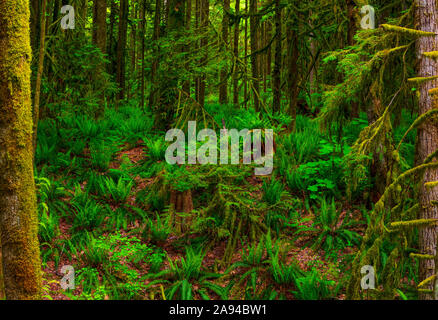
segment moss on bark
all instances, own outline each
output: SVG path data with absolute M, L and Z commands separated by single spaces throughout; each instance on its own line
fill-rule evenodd
M 33 173 L 32 120 L 30 84 L 30 68 L 31 56 L 29 18 L 29 1 L 23 0 L 2 0 L 0 4 L 0 115 L 0 173 L 0 241 L 2 245 L 2 257 L 4 284 L 6 299 L 40 299 L 41 279 L 41 269 L 39 245 L 37 235 L 38 228 L 35 187 Z

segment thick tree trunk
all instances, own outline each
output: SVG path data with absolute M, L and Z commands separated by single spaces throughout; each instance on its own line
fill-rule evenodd
M 22 0 L 1 0 L 0 5 L 0 152 L 0 241 L 2 248 L 2 255 L 3 273 L 6 299 L 10 300 L 23 299 L 40 299 L 41 285 L 41 266 L 39 245 L 37 234 L 38 228 L 35 187 L 33 175 L 32 120 L 30 79 L 31 45 L 30 47 L 29 2 Z
M 438 180 L 438 169 L 430 169 L 425 172 L 421 182 L 419 197 L 420 206 L 419 219 L 426 219 L 438 218 L 438 207 L 431 204 L 431 201 L 438 199 L 438 187 L 428 188 L 424 186 L 425 183 Z M 437 50 L 438 36 L 428 37 L 421 37 L 417 40 L 418 72 L 420 77 L 435 76 L 438 72 L 438 62 L 430 58 L 424 57 L 422 53 Z M 432 121 L 428 121 L 418 129 L 417 144 L 417 154 L 419 162 L 423 162 L 425 158 L 433 152 L 438 149 L 438 126 Z M 437 0 L 416 0 L 416 21 L 419 30 L 438 33 L 438 23 Z M 435 226 L 419 229 L 419 237 L 420 253 L 436 256 L 437 236 L 437 227 Z M 438 87 L 438 80 L 425 82 L 420 88 L 419 115 L 423 114 L 437 107 L 437 101 L 432 99 L 428 92 L 430 89 Z M 424 280 L 432 275 L 436 274 L 436 268 L 434 260 L 422 259 L 420 262 L 420 281 Z M 433 299 L 433 295 L 421 294 L 420 299 Z M 433 283 L 429 282 L 429 285 L 424 286 L 424 289 L 433 289 Z
M 93 19 L 94 24 L 93 35 L 93 43 L 100 49 L 102 53 L 106 53 L 106 44 L 107 38 L 106 34 L 107 30 L 106 21 L 106 15 L 107 11 L 106 0 L 94 0 L 94 15 Z

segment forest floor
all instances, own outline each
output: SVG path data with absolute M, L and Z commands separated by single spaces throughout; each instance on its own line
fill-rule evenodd
M 343 149 L 321 135 L 310 119 L 299 116 L 296 133 L 278 135 L 274 175 L 267 177 L 254 176 L 253 167 L 245 168 L 242 164 L 223 168 L 207 166 L 170 166 L 163 161 L 166 144 L 162 133 L 153 133 L 150 114 L 129 110 L 110 112 L 103 121 L 97 122 L 86 117 L 66 119 L 61 123 L 41 121 L 36 159 L 40 223 L 40 237 L 46 299 L 325 299 L 344 299 L 351 262 L 366 228 L 367 209 L 357 201 L 347 202 L 342 178 L 344 157 L 360 128 L 351 128 Z M 66 265 L 74 266 L 76 288 L 65 290 L 59 285 L 64 276 L 60 268 Z M 230 123 L 229 127 L 257 127 L 258 116 L 250 111 L 240 111 L 239 123 Z M 185 213 L 177 212 L 172 193 L 192 202 L 193 210 Z M 212 106 L 212 114 L 223 120 L 224 115 L 213 113 L 218 107 Z M 366 187 L 357 194 L 366 193 Z

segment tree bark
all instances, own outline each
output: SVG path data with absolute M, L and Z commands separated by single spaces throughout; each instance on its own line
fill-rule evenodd
M 222 23 L 222 39 L 223 43 L 221 47 L 224 48 L 228 45 L 229 41 L 229 19 L 228 14 L 224 11 L 230 11 L 230 0 L 224 0 L 223 7 L 224 9 Z M 227 80 L 228 74 L 228 70 L 227 66 L 224 66 L 221 71 L 220 76 L 219 99 L 220 104 L 228 104 L 228 90 L 227 86 L 228 82 Z
M 282 36 L 281 17 L 281 13 L 280 0 L 275 0 L 276 7 L 275 16 L 275 29 L 276 35 L 275 44 L 275 57 L 273 73 L 272 78 L 273 76 L 273 111 L 280 111 L 281 103 L 281 76 L 282 54 Z
M 248 98 L 249 100 L 248 93 L 248 73 L 249 75 L 248 66 L 248 19 L 245 19 L 244 41 L 244 54 L 245 56 L 244 61 L 245 67 L 244 72 L 245 70 L 244 85 L 244 100 L 245 108 L 247 108 L 248 104 Z M 247 13 L 249 9 L 248 6 L 248 0 L 245 0 L 245 10 Z
M 299 55 L 298 46 L 298 37 L 297 32 L 290 21 L 287 28 L 287 41 L 288 45 L 287 50 L 287 62 L 288 74 L 287 78 L 288 92 L 288 98 L 289 102 L 288 111 L 292 119 L 292 122 L 289 129 L 291 131 L 295 130 L 296 112 L 297 107 L 298 89 L 298 59 Z
M 238 77 L 239 75 L 237 65 L 238 65 L 239 51 L 239 45 L 240 25 L 240 20 L 234 23 L 234 54 L 235 64 L 233 78 L 233 101 L 234 105 L 238 106 L 239 102 L 239 96 Z M 235 12 L 237 16 L 240 12 L 240 0 L 236 0 L 235 5 Z
M 146 0 L 143 0 L 141 5 L 140 18 L 140 29 L 141 45 L 140 54 L 139 54 L 141 61 L 140 84 L 141 82 L 140 89 L 140 105 L 143 110 L 145 106 L 145 42 L 146 20 Z
M 115 51 L 116 46 L 115 43 L 114 28 L 116 21 L 116 16 L 118 9 L 118 7 L 115 1 L 113 1 L 112 0 L 110 9 L 109 26 L 110 27 L 108 35 L 108 44 L 107 51 L 110 62 L 111 62 L 108 67 L 108 72 L 113 75 L 116 75 L 117 65 L 115 57 L 116 55 L 116 49 Z
M 159 62 L 159 48 L 157 43 L 156 43 L 160 36 L 160 32 L 161 10 L 161 0 L 156 0 L 155 12 L 154 21 L 154 29 L 152 39 L 154 43 L 154 59 L 152 63 L 151 72 L 151 90 L 149 98 L 149 103 L 150 107 L 156 106 L 157 101 L 157 89 L 156 76 L 158 68 Z
M 186 8 L 185 27 L 187 31 L 189 31 L 191 27 L 192 6 L 192 1 L 190 0 L 186 0 Z M 184 82 L 183 87 L 183 91 L 190 97 L 191 86 L 191 82 L 189 78 Z M 190 51 L 190 47 L 188 46 L 189 45 L 185 46 L 185 51 L 188 52 Z M 187 72 L 189 72 L 189 62 L 188 64 L 187 62 L 186 67 Z
M 125 83 L 126 77 L 125 70 L 126 66 L 125 62 L 126 56 L 127 29 L 127 23 L 129 12 L 129 0 L 121 0 L 120 3 L 119 29 L 117 49 L 117 68 L 116 81 L 118 85 L 120 90 L 117 96 L 117 101 L 124 99 L 125 95 Z
M 37 233 L 38 229 L 35 185 L 33 176 L 32 119 L 30 77 L 31 51 L 29 17 L 30 19 L 29 2 L 20 0 L 1 0 L 0 5 L 0 153 L 0 241 L 2 248 L 2 261 L 5 292 L 7 300 L 39 299 L 41 291 L 41 268 L 40 253 Z
M 438 180 L 438 169 L 428 169 L 422 178 L 419 195 L 420 210 L 419 215 L 419 219 L 429 219 L 438 218 L 438 207 L 431 204 L 431 200 L 438 200 L 438 187 L 426 188 L 425 183 Z M 418 73 L 420 77 L 432 76 L 438 74 L 438 62 L 430 58 L 424 57 L 421 53 L 437 50 L 438 36 L 420 37 L 417 41 L 416 45 L 418 60 Z M 428 155 L 438 149 L 438 128 L 435 122 L 429 120 L 418 128 L 417 145 L 417 155 L 421 164 Z M 416 0 L 416 7 L 415 17 L 417 24 L 419 30 L 438 33 L 438 25 L 437 0 Z M 430 226 L 419 230 L 419 241 L 420 253 L 425 254 L 436 255 L 437 237 L 437 226 Z M 430 89 L 438 87 L 438 81 L 434 80 L 423 83 L 420 88 L 419 115 L 423 114 L 437 107 L 437 100 L 432 99 L 428 92 Z M 435 261 L 431 259 L 420 259 L 420 281 L 424 280 L 436 273 Z M 421 294 L 419 298 L 427 300 L 433 299 L 433 295 Z M 433 283 L 429 282 L 424 288 L 433 290 Z
M 201 60 L 201 66 L 203 67 L 207 64 L 208 55 L 207 51 L 208 39 L 207 33 L 209 18 L 209 0 L 201 0 L 201 12 L 200 16 L 201 24 L 201 31 L 205 34 L 201 41 L 201 50 L 205 50 L 204 56 Z M 199 98 L 199 103 L 203 108 L 205 104 L 206 77 L 205 73 L 203 74 L 200 79 Z
M 253 94 L 254 106 L 256 112 L 260 111 L 260 102 L 259 98 L 260 96 L 259 81 L 259 61 L 257 52 L 258 48 L 259 39 L 259 18 L 256 14 L 258 10 L 257 9 L 257 0 L 250 0 L 250 27 L 251 49 L 251 54 L 252 76 L 252 90 Z
M 45 47 L 46 27 L 46 10 L 47 0 L 42 0 L 41 16 L 40 39 L 40 43 L 38 59 L 38 64 L 36 80 L 35 85 L 34 99 L 33 116 L 33 150 L 35 153 L 37 141 L 37 136 L 39 116 L 40 110 L 39 111 L 40 105 L 41 84 L 44 66 Z
M 107 39 L 106 34 L 107 31 L 106 20 L 107 9 L 106 0 L 94 0 L 94 15 L 93 19 L 94 24 L 93 35 L 93 43 L 100 49 L 102 53 L 106 53 L 106 43 Z

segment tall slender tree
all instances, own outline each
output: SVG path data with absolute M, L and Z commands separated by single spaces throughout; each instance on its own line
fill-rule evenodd
M 260 110 L 260 91 L 259 87 L 260 80 L 258 51 L 259 45 L 259 16 L 257 15 L 258 7 L 258 0 L 250 0 L 250 27 L 251 49 L 251 55 L 252 77 L 252 87 L 254 106 L 255 110 L 258 111 Z
M 148 0 L 143 0 L 141 4 L 140 15 L 140 35 L 139 33 L 141 43 L 139 56 L 141 68 L 140 77 L 140 105 L 142 109 L 144 108 L 145 104 L 145 42 L 146 34 L 145 36 L 146 26 L 146 1 Z
M 117 48 L 117 67 L 116 80 L 120 90 L 117 96 L 117 100 L 121 100 L 125 98 L 125 91 L 126 71 L 125 73 L 126 65 L 126 54 L 127 32 L 127 28 L 129 12 L 129 0 L 121 0 L 120 3 L 119 29 Z
M 156 79 L 159 63 L 159 48 L 157 42 L 160 36 L 161 9 L 162 0 L 155 0 L 155 4 L 154 26 L 152 40 L 154 43 L 154 47 L 153 51 L 154 55 L 154 59 L 152 63 L 151 72 L 151 84 L 152 88 L 149 97 L 149 106 L 155 106 L 157 102 L 157 90 Z
M 43 73 L 44 65 L 45 49 L 46 27 L 46 12 L 47 0 L 42 0 L 42 6 L 41 10 L 42 12 L 41 17 L 40 40 L 40 44 L 38 58 L 38 63 L 34 95 L 33 118 L 33 148 L 35 152 L 36 146 L 37 136 L 39 116 L 40 112 L 40 104 L 41 84 Z
M 201 60 L 200 66 L 205 66 L 207 62 L 208 56 L 207 50 L 208 42 L 208 36 L 207 31 L 209 19 L 209 0 L 201 0 L 201 11 L 200 15 L 201 25 L 201 29 L 204 34 L 201 40 L 201 49 L 204 50 L 204 54 Z M 207 75 L 203 74 L 200 81 L 199 96 L 199 104 L 204 107 L 205 104 L 206 82 L 206 76 Z
M 295 128 L 295 122 L 297 110 L 298 86 L 299 77 L 298 72 L 298 60 L 299 56 L 298 41 L 298 36 L 296 28 L 291 12 L 289 12 L 289 19 L 287 23 L 287 86 L 288 98 L 289 102 L 288 111 L 291 116 L 292 120 L 289 130 L 293 131 Z
M 273 111 L 279 111 L 281 104 L 281 78 L 282 56 L 282 26 L 280 0 L 275 0 L 276 9 L 275 10 L 275 54 L 274 67 L 272 76 L 273 80 Z
M 420 208 L 419 215 L 419 219 L 438 219 L 438 207 L 431 202 L 438 200 L 438 186 L 432 187 L 426 187 L 426 183 L 438 180 L 438 169 L 436 168 L 426 170 L 421 182 L 419 197 Z M 422 55 L 426 52 L 435 51 L 438 47 L 438 36 L 424 36 L 417 40 L 416 47 L 418 60 L 418 73 L 420 77 L 428 77 L 438 74 L 438 62 L 431 58 Z M 417 160 L 420 164 L 431 154 L 438 149 L 438 127 L 435 121 L 429 120 L 419 127 L 416 147 L 417 151 Z M 438 4 L 437 0 L 416 0 L 415 18 L 419 30 L 433 32 L 438 35 L 438 13 L 436 9 Z M 437 252 L 438 229 L 437 226 L 429 226 L 419 230 L 419 243 L 421 254 L 436 256 Z M 429 95 L 429 90 L 438 87 L 438 80 L 434 80 L 423 83 L 420 88 L 419 109 L 420 115 L 438 107 L 438 101 Z M 437 271 L 434 259 L 421 259 L 420 264 L 420 280 L 424 280 L 436 274 Z M 423 289 L 433 290 L 433 282 L 429 282 Z M 422 294 L 421 299 L 433 299 L 433 296 L 428 294 Z
M 239 47 L 240 25 L 240 19 L 238 19 L 234 24 L 234 47 L 233 45 L 234 53 L 234 57 L 235 61 L 234 65 L 233 84 L 233 103 L 237 106 L 239 102 L 239 71 L 237 67 L 238 66 L 239 54 Z M 235 3 L 235 11 L 236 15 L 239 15 L 240 11 L 240 0 L 236 0 Z
M 221 47 L 224 48 L 228 45 L 229 39 L 229 18 L 228 13 L 230 9 L 230 0 L 224 0 L 223 4 L 223 8 L 222 31 L 222 43 Z M 222 67 L 220 74 L 219 98 L 219 104 L 226 104 L 228 101 L 228 80 L 227 82 L 228 74 L 228 69 L 226 65 Z
M 39 245 L 37 236 L 38 228 L 35 185 L 33 175 L 32 115 L 31 102 L 30 73 L 31 52 L 29 19 L 30 19 L 29 1 L 21 0 L 1 0 L 0 5 L 0 153 L 0 239 L 1 246 L 4 283 L 6 298 L 10 300 L 20 299 L 40 299 L 41 287 L 41 266 Z

